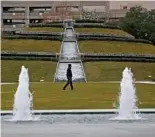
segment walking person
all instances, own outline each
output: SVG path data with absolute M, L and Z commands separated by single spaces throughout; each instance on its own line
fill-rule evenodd
M 69 84 L 70 84 L 71 90 L 73 90 L 72 79 L 72 75 L 71 64 L 68 64 L 68 66 L 66 74 L 67 78 L 67 82 L 65 86 L 64 85 L 63 89 L 64 91 Z

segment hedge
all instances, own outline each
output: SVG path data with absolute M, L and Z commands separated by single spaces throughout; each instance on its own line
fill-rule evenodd
M 126 36 L 122 35 L 108 34 L 92 34 L 82 33 L 78 33 L 77 36 L 80 37 L 109 37 L 120 38 L 124 38 L 128 39 L 126 38 L 131 39 L 136 39 L 132 36 Z
M 2 36 L 11 35 L 15 35 L 15 31 L 2 31 L 1 34 Z
M 149 54 L 125 54 L 111 53 L 106 53 L 108 54 L 104 53 L 81 53 L 81 56 L 88 57 L 139 57 L 139 58 L 143 57 L 147 58 L 151 58 L 155 59 L 155 55 Z
M 143 58 L 145 59 L 133 58 L 85 58 L 81 60 L 84 62 L 97 61 L 112 61 L 125 62 L 123 61 L 128 62 L 147 62 L 154 63 L 155 61 L 155 59 L 147 59 Z
M 103 54 L 99 53 L 101 54 L 87 54 L 83 53 L 81 56 L 82 60 L 85 61 L 124 61 L 139 62 L 155 62 L 155 55 L 151 55 L 139 54 L 114 54 L 116 53 Z
M 83 63 L 84 62 L 89 61 L 122 61 L 137 62 L 155 62 L 155 59 L 141 58 L 132 58 L 120 57 L 122 58 L 117 57 L 113 58 L 109 57 L 106 57 L 102 58 L 82 58 Z M 41 57 L 35 56 L 37 57 L 22 56 L 1 56 L 1 60 L 41 60 L 52 61 L 50 60 L 54 61 L 58 61 L 58 58 L 54 57 Z
M 42 40 L 57 40 L 62 41 L 62 37 L 60 36 L 36 36 L 32 35 L 34 36 L 28 35 L 15 35 L 11 36 L 4 36 L 1 38 L 6 39 L 29 39 Z
M 26 57 L 14 56 L 3 56 L 2 55 L 1 60 L 36 60 L 49 61 L 59 61 L 55 58 L 47 57 L 28 57 L 24 56 Z
M 108 41 L 106 40 L 113 41 L 121 41 L 132 42 L 136 42 L 139 43 L 137 42 L 141 43 L 145 43 L 152 44 L 152 42 L 147 40 L 141 39 L 135 39 L 127 38 L 113 37 L 114 36 L 110 37 L 94 37 L 90 36 L 92 37 L 78 37 L 79 42 L 81 40 L 101 40 L 105 41 L 103 40 Z
M 54 21 L 52 22 L 46 22 L 46 24 L 54 24 L 59 23 L 63 23 L 63 21 Z
M 29 27 L 63 27 L 63 23 L 49 24 L 31 24 L 33 23 L 29 24 Z
M 51 61 L 49 60 L 57 61 L 59 57 L 58 55 L 57 57 L 55 53 L 41 52 L 13 52 L 3 51 L 1 54 L 1 59 L 4 60 L 47 60 Z
M 88 54 L 82 53 L 81 56 L 82 61 L 114 61 L 122 61 L 139 62 L 155 62 L 155 55 L 136 54 L 116 54 L 112 53 L 106 54 Z M 58 61 L 59 57 L 59 55 L 54 54 L 56 53 L 42 52 L 11 52 L 3 51 L 1 54 L 1 59 L 4 60 L 47 60 L 52 61 L 50 60 L 57 61 Z
M 38 56 L 42 57 L 40 56 L 49 57 L 56 57 L 56 53 L 48 52 L 22 52 L 8 51 L 2 51 L 1 54 L 3 56 Z
M 74 27 L 78 28 L 82 27 L 80 28 L 84 27 L 91 28 L 103 28 L 116 29 L 122 29 L 118 26 L 108 25 L 106 25 L 102 23 L 74 23 Z
M 28 32 L 24 31 L 26 32 L 22 31 L 24 32 L 18 31 L 16 31 L 15 34 L 18 35 L 30 35 L 43 36 L 62 36 L 62 33 L 58 32 L 36 32 L 32 31 Z
M 79 19 L 75 20 L 75 23 L 104 23 L 104 20 L 96 20 L 84 19 L 80 19 L 78 20 Z

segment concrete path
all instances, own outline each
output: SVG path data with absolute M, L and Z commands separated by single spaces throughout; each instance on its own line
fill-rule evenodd
M 29 123 L 2 123 L 1 133 L 2 137 L 154 137 L 155 135 L 155 124 L 153 123 L 144 123 L 146 124 L 140 123 L 113 123 L 93 124 L 57 124 L 37 123 L 31 123 L 27 122 Z

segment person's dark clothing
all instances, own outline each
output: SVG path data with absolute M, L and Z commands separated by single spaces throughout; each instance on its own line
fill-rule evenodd
M 65 90 L 68 85 L 70 84 L 71 89 L 73 90 L 72 79 L 72 72 L 71 68 L 68 68 L 67 71 L 66 75 L 67 77 L 67 82 L 63 89 Z
M 68 68 L 67 71 L 67 75 L 66 73 L 67 78 L 68 78 L 72 77 L 72 73 L 71 68 Z

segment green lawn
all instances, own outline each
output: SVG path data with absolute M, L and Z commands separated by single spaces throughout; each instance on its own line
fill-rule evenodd
M 90 62 L 84 63 L 84 68 L 87 80 L 90 81 L 120 81 L 122 77 L 122 72 L 126 66 L 131 68 L 134 75 L 134 78 L 139 81 L 155 80 L 155 63 L 146 63 L 128 62 L 110 62 L 104 61 L 102 62 Z M 153 77 L 148 77 L 150 75 Z
M 83 33 L 88 33 L 103 34 L 109 34 L 118 35 L 129 36 L 131 35 L 126 32 L 122 30 L 117 29 L 113 29 L 99 28 L 76 28 L 76 32 Z
M 155 80 L 155 63 L 144 63 L 124 62 L 86 62 L 88 63 L 84 63 L 84 68 L 87 80 L 90 81 L 96 81 L 94 82 L 103 81 L 120 81 L 122 76 L 122 72 L 125 67 L 131 67 L 134 74 L 134 78 L 139 81 L 150 80 Z M 51 61 L 6 61 L 2 60 L 1 69 L 1 77 L 2 82 L 16 82 L 18 79 L 18 74 L 19 76 L 21 66 L 24 65 L 27 67 L 28 67 L 30 76 L 30 81 L 33 82 L 39 81 L 44 78 L 45 82 L 50 82 L 53 80 L 56 69 L 56 63 Z M 153 77 L 148 77 L 150 75 Z
M 130 42 L 126 42 L 110 41 L 101 41 L 89 40 L 87 41 L 79 41 L 78 43 L 80 51 L 80 52 L 85 53 L 128 53 L 149 54 L 155 54 L 155 46 L 154 46 L 150 44 L 138 43 Z
M 41 32 L 63 32 L 64 31 L 62 26 L 62 28 L 56 27 L 27 27 L 23 29 L 26 31 L 34 31 L 38 32 L 36 31 Z
M 30 81 L 38 82 L 39 81 L 42 79 L 45 81 L 53 81 L 55 72 L 56 70 L 56 63 L 51 61 L 15 61 L 9 60 L 11 61 L 6 61 L 2 60 L 1 63 L 1 81 L 4 82 L 16 82 L 18 81 L 18 77 L 21 70 L 21 66 L 23 65 L 28 68 L 29 72 Z
M 30 91 L 34 93 L 33 96 L 33 105 L 34 105 L 33 109 L 102 109 L 113 108 L 114 101 L 117 105 L 117 101 L 119 90 L 119 84 L 97 83 L 77 83 L 74 85 L 75 89 L 76 90 L 72 91 L 69 88 L 65 91 L 62 90 L 62 86 L 65 84 L 63 83 L 32 83 L 30 85 Z M 136 92 L 139 100 L 138 100 L 137 104 L 139 108 L 155 108 L 155 85 L 141 84 L 136 84 Z M 13 100 L 14 94 L 17 88 L 17 84 L 11 84 L 9 85 L 3 85 L 1 86 L 2 90 L 1 94 L 2 98 L 1 104 L 2 110 L 8 110 L 12 109 L 13 104 Z
M 42 40 L 28 40 L 22 39 L 18 40 L 20 39 L 16 40 L 17 39 L 9 40 L 3 39 L 1 42 L 1 50 L 4 51 L 32 51 L 30 52 L 35 51 L 39 51 L 37 52 L 42 51 L 55 52 L 59 52 L 60 50 L 61 42 L 59 41 Z

